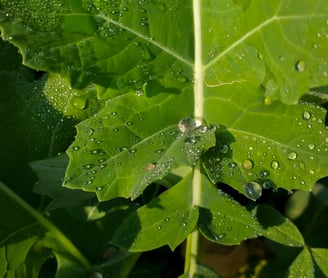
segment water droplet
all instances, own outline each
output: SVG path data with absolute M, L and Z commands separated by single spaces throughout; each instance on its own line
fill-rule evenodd
M 79 146 L 75 146 L 71 149 L 73 149 L 73 151 L 77 151 L 81 148 Z
M 103 187 L 96 187 L 95 191 L 97 192 L 101 192 L 99 191 L 103 190 Z
M 91 136 L 94 134 L 94 129 L 90 128 L 88 131 L 88 135 Z
M 266 181 L 262 183 L 262 187 L 263 189 L 267 189 L 271 188 L 271 182 L 270 181 Z
M 272 160 L 270 165 L 272 169 L 277 170 L 278 169 L 280 164 L 279 163 L 278 161 L 274 160 Z
M 258 58 L 261 60 L 265 59 L 264 58 L 264 57 L 263 53 L 259 52 L 258 53 Z
M 265 96 L 263 102 L 264 105 L 267 106 L 272 104 L 272 97 L 270 96 Z
M 251 170 L 254 166 L 254 165 L 253 161 L 252 161 L 248 159 L 246 161 L 245 159 L 242 163 L 242 167 L 247 170 Z
M 71 102 L 74 107 L 74 108 L 82 110 L 86 108 L 87 103 L 87 99 L 85 99 L 81 97 L 73 97 L 71 100 Z
M 137 96 L 142 96 L 143 95 L 143 91 L 140 89 L 139 89 L 135 90 L 136 97 Z
M 113 130 L 114 132 L 118 132 L 120 130 L 118 128 L 114 128 Z
M 135 148 L 131 148 L 127 151 L 131 154 L 135 154 L 137 150 Z
M 309 144 L 308 147 L 311 151 L 312 150 L 315 148 L 315 145 L 313 144 Z
M 224 145 L 220 148 L 220 152 L 224 154 L 226 154 L 229 150 L 229 146 L 225 144 L 226 145 Z
M 261 178 L 264 178 L 269 176 L 270 172 L 266 170 L 264 170 L 259 173 L 259 174 Z
M 170 218 L 168 217 L 167 217 L 163 220 L 166 222 L 168 222 Z
M 113 116 L 117 116 L 117 112 L 112 112 L 111 115 Z
M 157 226 L 157 230 L 161 230 L 162 227 L 159 225 Z
M 304 111 L 302 114 L 302 118 L 306 120 L 309 120 L 311 117 L 311 113 L 307 111 Z
M 304 60 L 298 60 L 295 65 L 295 69 L 299 72 L 304 72 L 305 68 L 305 64 Z
M 91 164 L 86 164 L 81 167 L 84 169 L 90 169 L 94 166 Z
M 233 162 L 228 164 L 228 168 L 232 169 L 236 167 L 236 163 Z
M 187 132 L 188 132 L 196 128 L 197 124 L 195 120 L 192 118 L 184 118 L 179 121 L 178 126 L 179 130 L 184 133 Z
M 186 221 L 185 223 L 184 221 L 182 224 L 183 227 L 186 227 L 187 225 Z
M 245 185 L 245 192 L 248 197 L 255 200 L 259 198 L 262 194 L 262 188 L 258 183 L 254 182 L 250 182 Z
M 295 160 L 297 157 L 298 156 L 296 152 L 290 152 L 287 156 L 288 159 L 291 160 Z

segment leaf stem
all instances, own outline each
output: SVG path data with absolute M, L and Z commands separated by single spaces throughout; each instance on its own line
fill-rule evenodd
M 194 61 L 195 59 L 194 70 L 194 74 L 193 72 L 194 78 L 194 118 L 202 120 L 203 116 L 203 75 L 202 52 L 202 42 L 201 23 L 201 19 L 200 0 L 194 0 L 193 3 L 194 30 L 194 45 L 195 49 L 194 56 L 195 54 Z
M 187 240 L 186 248 L 185 259 L 184 273 L 188 273 L 188 278 L 192 278 L 197 271 L 198 248 L 199 237 L 199 233 L 197 229 L 190 234 L 188 235 Z

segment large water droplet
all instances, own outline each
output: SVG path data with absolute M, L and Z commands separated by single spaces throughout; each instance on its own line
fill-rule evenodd
M 311 118 L 311 113 L 307 111 L 304 111 L 302 114 L 303 119 L 308 120 Z
M 254 165 L 253 161 L 252 161 L 248 159 L 246 161 L 245 159 L 242 163 L 242 167 L 247 170 L 251 170 L 254 166 Z
M 295 65 L 295 69 L 299 72 L 304 72 L 305 68 L 305 64 L 304 60 L 298 60 Z
M 290 160 L 295 160 L 297 157 L 298 156 L 296 152 L 290 152 L 289 154 L 288 152 L 287 158 Z
M 258 183 L 254 182 L 250 182 L 245 185 L 245 192 L 248 197 L 255 200 L 259 198 L 262 194 L 262 188 Z
M 195 120 L 196 119 L 190 118 L 184 118 L 179 121 L 178 126 L 179 130 L 184 133 L 192 130 L 196 128 L 197 124 Z
M 87 99 L 80 97 L 73 97 L 71 101 L 71 102 L 74 107 L 74 108 L 82 110 L 86 108 L 87 103 Z

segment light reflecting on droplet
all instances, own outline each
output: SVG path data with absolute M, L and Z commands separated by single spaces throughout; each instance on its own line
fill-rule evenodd
M 245 193 L 249 198 L 257 200 L 262 194 L 262 188 L 258 183 L 254 182 L 250 182 L 245 185 Z

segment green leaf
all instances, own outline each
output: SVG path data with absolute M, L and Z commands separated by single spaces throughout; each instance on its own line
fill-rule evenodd
M 305 211 L 308 206 L 310 201 L 311 194 L 310 192 L 300 191 L 295 191 L 288 200 L 285 206 L 285 213 L 288 218 L 293 220 L 297 218 Z
M 285 217 L 272 207 L 267 205 L 260 205 L 257 209 L 257 216 L 261 225 L 263 226 L 263 235 L 269 239 L 288 246 L 295 247 L 301 247 L 305 245 L 304 240 L 302 235 L 298 229 L 289 219 Z
M 233 245 L 238 244 L 243 240 L 261 235 L 263 231 L 255 216 L 251 214 L 248 210 L 233 199 L 227 194 L 216 188 L 203 176 L 202 185 L 200 216 L 199 217 L 198 226 L 201 233 L 209 240 L 226 245 Z
M 304 248 L 297 257 L 291 265 L 288 270 L 288 277 L 293 278 L 305 277 L 314 278 L 315 276 L 315 271 L 313 262 L 310 251 L 306 248 Z
M 64 76 L 76 87 L 81 88 L 90 83 L 97 84 L 98 98 L 109 99 L 134 91 L 137 95 L 144 94 L 149 100 L 163 92 L 178 101 L 162 103 L 161 110 L 170 109 L 170 114 L 163 118 L 163 128 L 167 128 L 184 117 L 191 116 L 211 124 L 225 126 L 232 136 L 231 155 L 227 161 L 215 162 L 213 166 L 205 164 L 212 181 L 224 181 L 246 195 L 245 185 L 254 182 L 265 188 L 270 187 L 309 190 L 315 181 L 327 174 L 327 144 L 328 133 L 324 125 L 325 111 L 313 106 L 298 104 L 298 99 L 312 88 L 328 84 L 327 63 L 325 56 L 328 46 L 324 36 L 327 31 L 328 5 L 325 0 L 319 0 L 313 5 L 304 0 L 293 3 L 286 0 L 269 3 L 263 0 L 255 1 L 198 1 L 172 1 L 166 4 L 155 1 L 139 2 L 124 1 L 120 3 L 76 0 L 71 3 L 50 1 L 26 8 L 24 2 L 11 5 L 11 1 L 3 0 L 1 4 L 2 14 L 1 29 L 4 37 L 18 46 L 26 63 L 35 68 L 57 72 Z M 144 186 L 124 192 L 98 193 L 100 199 L 115 195 L 119 196 L 138 195 Z M 229 163 L 237 163 L 231 175 L 217 178 L 220 169 L 229 167 Z M 130 119 L 147 110 L 147 103 L 139 102 L 137 111 L 131 111 Z M 103 180 L 93 182 L 90 191 L 104 187 Z M 88 177 L 79 175 L 76 182 L 82 184 L 91 182 Z M 159 116 L 142 122 L 149 127 L 154 125 Z M 87 124 L 95 130 L 100 126 L 90 119 Z M 144 127 L 135 127 L 134 133 L 138 136 L 144 131 Z M 252 167 L 244 167 L 244 160 L 250 160 Z M 220 159 L 222 155 L 213 151 L 212 157 Z M 147 135 L 152 136 L 162 129 L 157 129 Z M 124 137 L 134 135 L 124 131 Z M 262 178 L 263 173 L 268 173 L 268 177 Z M 117 156 L 114 151 L 109 157 Z M 172 107 L 180 107 L 172 112 Z M 193 86 L 194 94 L 189 91 Z M 71 188 L 77 185 L 68 184 Z M 217 16 L 218 12 L 225 16 Z
M 37 277 L 41 267 L 46 260 L 50 258 L 51 252 L 58 253 L 70 259 L 72 264 L 77 265 L 86 272 L 89 267 L 89 263 L 70 241 L 52 224 L 39 213 L 31 207 L 17 195 L 5 186 L 4 184 L 0 183 L 0 208 L 1 213 L 0 232 L 0 269 L 2 276 L 6 276 L 5 272 L 11 277 Z
M 92 198 L 94 194 L 81 191 L 72 190 L 62 187 L 62 183 L 64 178 L 68 163 L 68 155 L 61 155 L 48 159 L 31 162 L 30 165 L 34 172 L 38 175 L 39 179 L 34 189 L 35 192 L 41 195 L 48 196 L 53 199 L 49 204 L 45 210 L 49 211 L 60 208 L 69 208 L 75 206 L 84 201 Z
M 320 248 L 311 248 L 312 255 L 314 260 L 323 273 L 327 276 L 328 276 L 328 249 Z
M 209 128 L 205 126 L 199 125 L 191 118 L 186 118 L 178 124 L 180 118 L 187 115 L 189 109 L 182 108 L 176 113 L 172 113 L 171 107 L 178 104 L 184 105 L 187 92 L 176 96 L 163 93 L 149 98 L 131 93 L 113 99 L 106 104 L 105 108 L 95 116 L 78 125 L 77 139 L 68 151 L 71 158 L 66 176 L 65 186 L 71 188 L 81 188 L 86 191 L 96 191 L 99 200 L 105 200 L 119 196 L 137 198 L 149 184 L 164 177 L 171 171 L 184 165 L 189 166 L 194 165 L 204 151 L 215 144 L 215 128 Z
M 171 249 L 175 249 L 195 227 L 198 219 L 198 209 L 192 206 L 192 192 L 190 189 L 192 182 L 190 173 L 176 185 L 163 193 L 152 201 L 139 209 L 134 213 L 130 215 L 116 231 L 111 244 L 120 246 L 127 249 L 132 252 L 150 250 L 168 244 Z M 182 198 L 176 199 L 174 196 L 179 196 Z
M 109 257 L 105 259 L 107 260 L 101 264 L 100 264 L 93 266 L 92 271 L 95 273 L 104 273 L 105 275 L 109 275 L 113 277 L 118 277 L 122 278 L 126 277 L 130 277 L 130 273 L 136 262 L 139 258 L 141 254 L 139 253 L 130 253 L 124 250 L 116 250 L 116 252 L 113 252 L 115 256 L 107 256 Z

